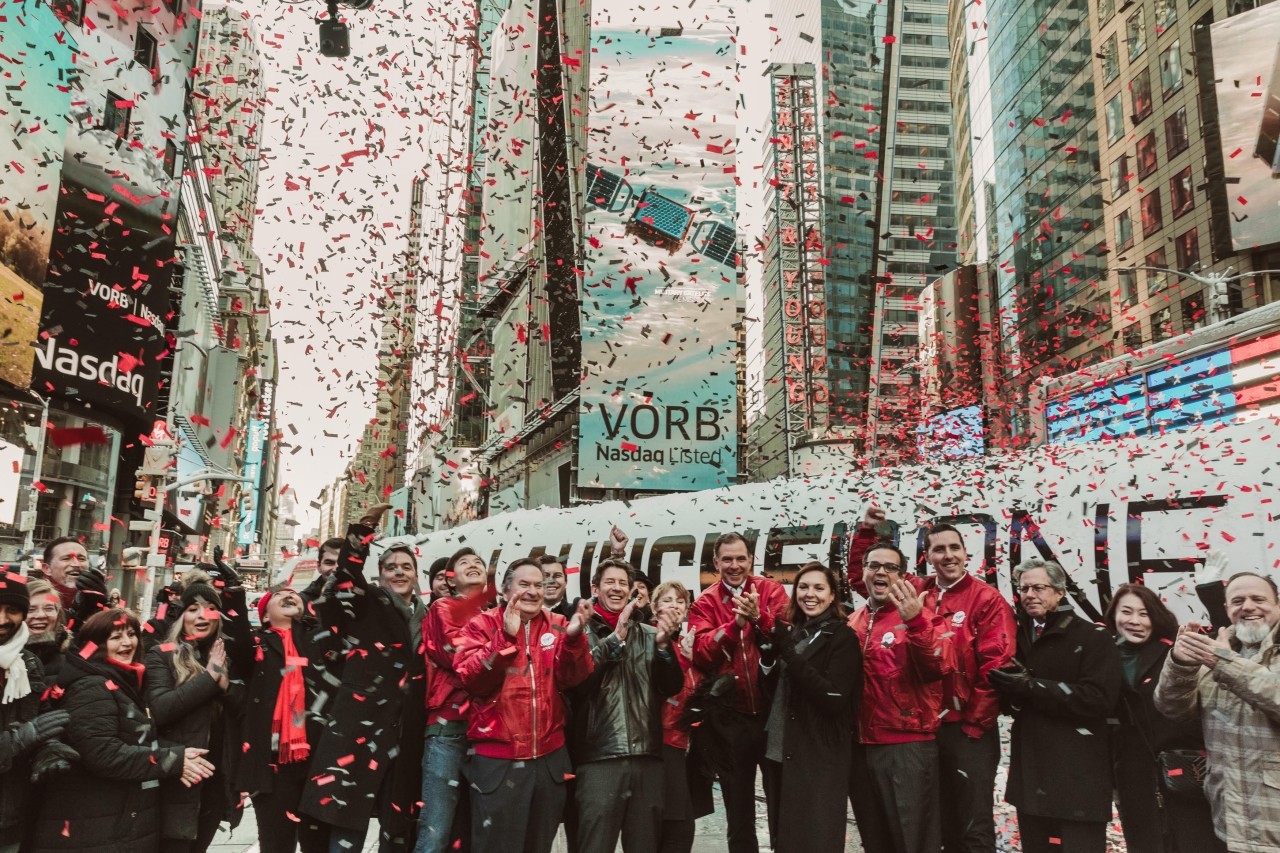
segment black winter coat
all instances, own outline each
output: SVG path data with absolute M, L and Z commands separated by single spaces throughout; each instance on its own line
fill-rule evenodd
M 223 589 L 222 632 L 229 670 L 229 688 L 225 693 L 206 671 L 178 686 L 173 661 L 176 650 L 164 643 L 152 646 L 146 655 L 145 693 L 159 735 L 167 741 L 210 751 L 207 757 L 215 768 L 215 776 L 187 789 L 178 779 L 162 784 L 163 838 L 194 841 L 198 828 L 198 819 L 203 798 L 218 793 L 227 807 L 223 819 L 237 825 L 241 814 L 238 792 L 233 784 L 241 754 L 240 715 L 243 709 L 244 679 L 252 653 L 244 590 L 238 587 Z M 207 649 L 202 649 L 199 657 L 202 663 L 207 660 Z
M 155 853 L 160 847 L 160 780 L 181 778 L 184 760 L 184 748 L 158 741 L 140 689 L 124 673 L 104 661 L 86 660 L 72 653 L 66 660 L 57 685 L 64 691 L 56 704 L 72 716 L 63 739 L 81 755 L 72 772 L 54 777 L 46 784 L 28 851 L 76 851 L 80 853 Z
M 1154 853 L 1171 849 L 1164 843 L 1165 829 L 1157 794 L 1167 800 L 1165 809 L 1177 810 L 1177 850 L 1208 851 L 1218 849 L 1207 798 L 1199 797 L 1190 802 L 1162 790 L 1157 754 L 1165 750 L 1176 749 L 1204 750 L 1204 741 L 1200 719 L 1172 720 L 1156 711 L 1153 697 L 1170 645 L 1158 639 L 1151 639 L 1138 648 L 1137 676 L 1133 687 L 1122 682 L 1121 699 L 1116 713 L 1119 723 L 1114 744 L 1116 798 L 1129 853 Z M 1199 810 L 1200 820 L 1196 820 L 1195 810 Z
M 568 729 L 570 752 L 574 765 L 613 758 L 642 756 L 661 757 L 663 741 L 663 712 L 666 699 L 679 693 L 683 686 L 684 675 L 673 648 L 659 652 L 656 645 L 657 629 L 637 621 L 629 625 L 625 646 L 619 642 L 613 629 L 597 614 L 588 624 L 588 638 L 594 663 L 592 674 L 569 692 L 572 711 Z
M 44 746 L 19 752 L 14 741 L 15 729 L 37 717 L 40 712 L 46 681 L 37 657 L 28 650 L 24 650 L 21 657 L 26 667 L 31 690 L 27 696 L 6 704 L 0 704 L 0 846 L 22 841 L 23 826 L 28 817 L 27 810 L 31 787 L 30 776 L 34 761 Z M 6 680 L 0 670 L 0 693 Z
M 1123 678 L 1119 654 L 1109 633 L 1064 606 L 1049 614 L 1042 637 L 1035 639 L 1031 620 L 1020 611 L 1016 658 L 1032 673 L 1029 693 L 1017 696 L 1002 693 L 1002 707 L 1013 716 L 1011 760 L 1005 801 L 1032 815 L 1074 821 L 1108 821 L 1111 816 L 1112 771 L 1110 750 L 1111 728 Z
M 812 640 L 797 653 L 788 639 L 771 643 L 786 671 L 784 704 L 783 757 L 775 798 L 774 818 L 778 824 L 772 830 L 776 853 L 823 853 L 844 851 L 847 831 L 848 785 L 858 705 L 862 694 L 863 660 L 857 637 L 841 617 L 825 619 Z M 783 667 L 774 665 L 763 685 L 771 709 Z
M 263 627 L 254 633 L 254 664 L 248 675 L 241 734 L 243 745 L 234 787 L 238 791 L 253 794 L 273 792 L 276 773 L 277 748 L 273 746 L 272 729 L 275 709 L 286 665 L 283 640 L 280 635 L 269 627 Z M 320 739 L 329 703 L 325 697 L 331 697 L 337 684 L 327 683 L 323 663 L 327 640 L 317 639 L 315 626 L 307 622 L 294 622 L 291 633 L 298 655 L 307 661 L 302 670 L 305 689 L 306 734 L 313 756 Z M 325 637 L 332 638 L 334 633 L 325 631 Z
M 425 656 L 415 645 L 410 625 L 387 591 L 367 582 L 363 565 L 374 529 L 353 523 L 326 593 L 315 605 L 320 631 L 330 630 L 351 649 L 343 666 L 341 683 L 330 708 L 328 724 L 312 754 L 311 775 L 299 807 L 304 813 L 331 825 L 353 829 L 364 828 L 374 816 L 400 825 L 379 828 L 395 837 L 411 831 L 420 798 L 421 761 L 425 730 Z

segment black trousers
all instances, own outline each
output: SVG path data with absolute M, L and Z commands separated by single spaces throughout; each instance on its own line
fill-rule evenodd
M 619 758 L 583 763 L 576 768 L 576 790 L 578 811 L 577 848 L 582 853 L 614 853 L 620 838 L 624 853 L 651 853 L 659 848 L 663 819 L 664 793 L 664 770 L 661 758 L 641 756 Z
M 851 765 L 850 798 L 864 850 L 888 853 L 937 853 L 941 848 L 939 808 L 937 744 L 932 740 L 888 745 L 855 745 Z
M 988 853 L 996 849 L 994 818 L 994 799 L 995 779 L 1000 757 L 999 729 L 988 730 L 981 738 L 973 739 L 966 735 L 960 723 L 943 723 L 937 732 L 942 848 L 947 853 Z
M 726 715 L 721 724 L 725 730 L 726 739 L 730 746 L 729 770 L 720 774 L 719 778 L 728 828 L 728 853 L 759 853 L 755 822 L 755 791 L 757 768 L 763 769 L 767 740 L 765 729 L 767 718 L 765 714 L 752 715 L 733 713 Z M 766 797 L 766 809 L 771 812 L 774 807 L 772 799 Z
M 1106 822 L 1070 821 L 1032 815 L 1018 809 L 1017 815 L 1023 853 L 1106 853 Z
M 309 762 L 303 761 L 290 764 L 278 765 L 271 793 L 256 793 L 251 797 L 258 830 L 260 853 L 294 853 L 301 844 L 301 853 L 327 853 L 329 846 L 328 826 L 300 812 L 298 808 L 308 777 Z
M 564 747 L 537 759 L 519 761 L 472 755 L 468 759 L 463 771 L 470 785 L 472 809 L 472 853 L 549 853 L 562 819 L 565 803 L 565 780 L 573 769 Z

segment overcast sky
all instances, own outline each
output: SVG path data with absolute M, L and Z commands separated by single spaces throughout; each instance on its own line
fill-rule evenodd
M 373 305 L 377 288 L 395 268 L 404 245 L 411 182 L 426 161 L 426 128 L 443 104 L 445 87 L 433 58 L 433 46 L 457 33 L 437 23 L 436 1 L 376 0 L 372 10 L 343 12 L 351 27 L 351 57 L 341 61 L 319 56 L 315 14 L 324 8 L 318 0 L 296 3 L 266 0 L 250 6 L 258 31 L 268 95 L 255 245 L 263 260 L 280 357 L 277 415 L 284 443 L 279 489 L 288 484 L 297 490 L 304 530 L 317 521 L 312 503 L 353 454 L 363 427 L 373 415 L 375 353 L 378 324 Z M 763 38 L 765 4 L 745 2 L 739 7 L 739 24 Z M 749 168 L 738 173 L 753 182 L 760 173 Z M 759 68 L 745 74 L 747 81 L 758 85 Z M 745 58 L 762 62 L 766 53 L 762 48 Z

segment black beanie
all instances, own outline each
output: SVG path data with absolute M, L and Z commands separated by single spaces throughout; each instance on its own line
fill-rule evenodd
M 30 596 L 27 584 L 27 578 L 9 570 L 7 566 L 2 566 L 0 570 L 0 605 L 9 605 L 27 614 L 30 604 Z
M 221 612 L 222 602 L 220 594 L 209 584 L 197 581 L 191 584 L 184 589 L 181 596 L 181 602 L 184 610 L 197 602 L 197 598 L 202 598 Z

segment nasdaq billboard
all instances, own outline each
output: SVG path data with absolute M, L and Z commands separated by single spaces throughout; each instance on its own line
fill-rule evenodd
M 739 255 L 736 222 L 735 167 L 736 120 L 734 23 L 730 6 L 715 0 L 637 5 L 623 0 L 593 3 L 583 251 L 585 266 L 581 295 L 583 379 L 581 387 L 578 448 L 579 487 L 658 491 L 695 490 L 731 484 L 737 475 L 737 344 Z

